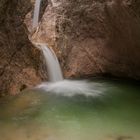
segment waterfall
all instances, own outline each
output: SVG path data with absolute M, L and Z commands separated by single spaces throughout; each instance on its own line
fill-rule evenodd
M 36 28 L 38 26 L 39 16 L 40 8 L 41 0 L 36 0 L 35 3 L 34 13 L 33 18 L 33 28 Z
M 37 48 L 39 48 L 42 52 L 44 56 L 44 58 L 47 68 L 49 79 L 50 82 L 44 82 L 37 86 L 36 87 L 37 89 L 41 89 L 47 92 L 55 93 L 55 94 L 59 95 L 59 94 L 63 96 L 69 96 L 69 97 L 77 95 L 92 96 L 98 96 L 102 94 L 102 92 L 94 87 L 95 86 L 91 84 L 87 81 L 83 80 L 67 80 L 63 79 L 62 72 L 57 58 L 54 52 L 51 48 L 48 48 L 46 44 L 40 43 L 34 43 Z M 41 0 L 36 0 L 35 4 L 33 22 L 33 28 L 36 28 L 38 25 Z M 55 5 L 55 1 L 51 1 L 54 7 Z
M 49 79 L 51 82 L 55 82 L 63 80 L 63 78 L 60 66 L 57 58 L 53 50 L 49 48 L 48 48 L 46 44 L 40 44 L 42 43 L 36 44 L 38 43 L 34 44 L 41 50 L 42 50 L 45 60 L 47 67 L 49 78 Z M 39 16 L 40 8 L 41 0 L 36 0 L 35 3 L 34 13 L 33 20 L 33 28 L 37 27 L 38 26 Z
M 49 48 L 48 48 L 46 44 L 41 44 L 41 43 L 36 46 L 43 52 L 43 53 L 45 60 L 45 64 L 46 62 L 49 77 L 49 81 L 51 82 L 55 82 L 63 80 L 62 72 L 60 66 L 60 65 L 56 56 L 53 50 Z
M 57 58 L 54 51 L 45 44 L 41 43 L 35 43 L 35 46 L 41 50 L 43 54 L 44 58 L 47 68 L 49 78 L 49 82 L 44 82 L 34 88 L 40 89 L 53 94 L 70 97 L 78 95 L 83 95 L 87 97 L 89 96 L 93 97 L 103 95 L 101 94 L 105 91 L 104 90 L 100 85 L 101 84 L 91 84 L 89 81 L 85 80 L 71 80 L 63 79 L 62 72 Z

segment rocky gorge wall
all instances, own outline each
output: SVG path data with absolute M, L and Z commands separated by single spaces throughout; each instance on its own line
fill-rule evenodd
M 0 0 L 0 96 L 7 94 L 16 94 L 20 92 L 21 90 L 34 86 L 42 81 L 42 77 L 39 71 L 39 67 L 40 59 L 39 61 L 40 53 L 31 43 L 28 38 L 28 31 L 25 24 L 24 23 L 24 19 L 27 13 L 29 13 L 32 9 L 33 8 L 32 1 L 26 0 Z
M 32 29 L 32 23 L 33 7 L 35 0 L 0 0 L 0 73 L 0 94 L 10 93 L 11 94 L 15 94 L 24 88 L 31 87 L 39 83 L 43 80 L 44 75 L 41 74 L 41 69 L 40 52 L 33 46 L 31 42 L 37 42 L 46 43 L 55 50 L 63 70 L 64 76 L 68 78 L 73 77 L 87 77 L 101 75 L 106 75 L 129 78 L 140 80 L 140 54 L 139 56 L 140 48 L 140 9 L 139 11 L 140 4 L 139 0 L 48 0 L 43 0 L 41 6 L 41 10 L 39 26 L 35 29 Z
M 75 0 L 64 0 L 62 4 L 63 5 L 60 13 L 63 17 L 58 18 L 57 22 L 58 36 L 57 42 L 62 52 L 63 65 L 66 76 L 74 76 L 72 77 L 103 75 L 108 75 L 120 77 L 127 77 L 136 79 L 140 79 L 140 17 L 140 11 L 138 10 L 140 6 L 140 2 L 137 0 Z
M 140 58 L 139 54 L 140 50 L 140 9 L 139 11 L 140 3 L 138 0 L 62 0 L 52 0 L 46 10 L 41 21 L 39 26 L 37 32 L 33 35 L 32 40 L 41 42 L 46 43 L 55 50 L 57 54 L 61 64 L 65 77 L 86 77 L 100 75 L 105 75 L 121 77 L 136 79 L 140 79 Z

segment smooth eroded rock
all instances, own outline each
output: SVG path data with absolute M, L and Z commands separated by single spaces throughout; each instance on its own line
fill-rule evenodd
M 0 95 L 9 94 L 16 94 L 20 92 L 22 90 L 26 88 L 32 87 L 34 86 L 42 81 L 42 77 L 39 71 L 40 70 L 39 66 L 40 62 L 40 53 L 31 43 L 28 38 L 28 31 L 24 22 L 25 15 L 31 10 L 33 6 L 29 0 L 0 0 Z

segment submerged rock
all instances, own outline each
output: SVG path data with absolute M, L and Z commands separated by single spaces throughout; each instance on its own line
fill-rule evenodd
M 66 76 L 81 76 L 109 74 L 109 75 L 121 77 L 127 77 L 136 79 L 140 79 L 140 54 L 139 56 L 140 48 L 140 14 L 138 10 L 137 10 L 140 5 L 139 1 L 111 0 L 104 1 L 90 0 L 81 0 L 77 1 L 73 0 L 67 0 L 63 3 L 64 9 L 63 7 L 64 13 L 63 11 L 64 18 L 58 18 L 58 34 L 59 32 L 58 46 L 61 47 L 62 55 L 64 60 L 64 64 Z

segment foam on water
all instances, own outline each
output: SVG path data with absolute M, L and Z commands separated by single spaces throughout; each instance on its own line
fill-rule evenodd
M 61 81 L 53 83 L 49 82 L 45 82 L 37 86 L 36 88 L 43 90 L 47 92 L 51 92 L 51 94 L 56 94 L 58 95 L 71 97 L 77 95 L 83 95 L 89 97 L 87 96 L 91 96 L 93 97 L 102 95 L 105 89 L 98 83 L 91 83 L 86 80 L 64 80 L 62 81 Z
M 98 96 L 102 94 L 103 94 L 104 89 L 103 86 L 98 83 L 89 82 L 88 80 L 69 80 L 63 79 L 63 77 L 60 65 L 59 66 L 59 62 L 53 50 L 46 45 L 47 44 L 39 43 L 35 43 L 36 47 L 40 49 L 43 53 L 46 64 L 48 74 L 50 82 L 44 82 L 37 86 L 36 88 L 43 90 L 52 94 L 56 94 L 58 95 L 71 97 L 77 95 L 91 96 L 93 97 Z

